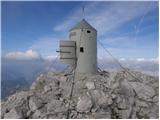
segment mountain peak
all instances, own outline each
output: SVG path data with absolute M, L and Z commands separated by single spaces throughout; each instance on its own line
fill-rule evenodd
M 150 76 L 137 72 L 132 71 L 132 74 L 136 75 L 140 80 L 133 79 L 129 74 L 124 71 L 119 71 L 115 72 L 102 72 L 95 75 L 87 74 L 77 74 L 74 80 L 74 84 L 73 93 L 70 101 L 70 96 L 72 85 L 73 79 L 73 74 L 56 73 L 50 72 L 45 74 L 41 74 L 37 79 L 32 85 L 29 91 L 25 91 L 19 92 L 9 97 L 6 101 L 2 101 L 2 118 L 29 118 L 40 119 L 44 118 L 48 119 L 61 118 L 67 118 L 67 113 L 69 118 L 82 119 L 86 118 L 90 119 L 113 118 L 135 118 L 158 118 L 158 77 L 154 77 Z

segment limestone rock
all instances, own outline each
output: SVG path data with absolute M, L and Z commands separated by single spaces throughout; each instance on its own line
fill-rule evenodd
M 89 118 L 90 119 L 111 119 L 111 112 L 110 111 L 108 112 L 100 112 L 92 113 L 91 117 L 90 115 Z
M 100 99 L 99 97 L 98 104 L 101 108 L 106 108 L 113 103 L 112 99 L 110 99 L 112 98 L 106 95 L 104 97 L 103 95 Z
M 43 115 L 42 114 L 41 110 L 35 110 L 32 116 L 33 119 L 38 118 L 39 118 Z
M 137 82 L 130 82 L 130 84 L 131 84 L 133 88 L 136 92 L 139 98 L 146 100 L 154 96 L 155 94 L 155 92 L 153 88 L 147 85 Z
M 4 115 L 4 119 L 14 119 L 12 118 L 16 119 L 20 119 L 24 118 L 24 117 L 21 111 L 17 109 L 14 108 L 12 109 L 7 113 Z
M 127 109 L 127 102 L 125 102 L 125 99 L 122 99 L 122 101 L 118 103 L 118 108 L 123 109 Z
M 144 107 L 148 107 L 148 105 L 145 101 L 137 100 L 136 99 L 136 104 L 139 106 Z
M 155 119 L 159 117 L 158 110 L 159 112 L 159 94 L 158 77 L 149 76 L 138 72 L 130 71 L 140 79 L 138 80 L 134 78 L 125 71 L 115 71 L 110 73 L 104 72 L 93 75 L 91 74 L 79 74 L 75 77 L 71 100 L 70 98 L 73 82 L 73 74 L 68 74 L 48 72 L 39 76 L 30 89 L 31 90 L 18 92 L 11 96 L 1 102 L 1 112 L 2 118 L 12 118 L 16 119 L 20 118 L 35 119 L 56 119 L 54 118 L 61 119 L 66 118 L 69 110 L 69 118 L 76 119 L 106 119 L 111 118 L 118 119 L 126 119 L 149 118 L 153 118 Z
M 32 111 L 34 111 L 40 108 L 40 106 L 41 108 L 43 104 L 42 104 L 41 100 L 36 97 L 31 97 L 29 100 L 29 106 Z
M 95 89 L 95 85 L 94 82 L 87 82 L 86 85 L 89 90 L 91 90 Z
M 92 93 L 91 94 L 93 99 L 95 103 L 98 103 L 98 100 L 103 96 L 104 98 L 105 94 L 103 91 L 99 90 L 94 90 L 90 92 Z
M 51 90 L 51 87 L 47 85 L 45 86 L 44 87 L 44 92 L 47 92 Z
M 67 109 L 65 107 L 62 101 L 58 100 L 53 100 L 45 106 L 47 106 L 47 111 L 50 112 L 54 111 L 55 112 L 66 112 Z
M 77 105 L 77 111 L 80 112 L 85 112 L 86 113 L 90 111 L 92 106 L 93 105 L 90 97 L 86 95 L 80 97 L 78 102 Z

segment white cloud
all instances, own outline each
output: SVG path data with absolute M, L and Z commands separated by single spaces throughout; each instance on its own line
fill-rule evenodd
M 118 59 L 121 61 L 125 61 L 127 59 L 123 58 Z
M 7 53 L 5 56 L 5 58 L 9 59 L 20 60 L 32 60 L 41 59 L 41 55 L 36 52 L 32 50 L 28 50 L 24 52 L 22 52 L 20 51 Z
M 21 61 L 26 60 L 43 60 L 47 62 L 51 62 L 55 60 L 55 59 L 59 60 L 58 55 L 49 55 L 43 56 L 39 53 L 35 51 L 31 50 L 28 50 L 24 52 L 18 51 L 14 52 L 10 52 L 5 55 L 4 58 L 12 60 L 23 60 Z
M 35 51 L 37 51 L 43 55 L 44 56 L 56 55 L 57 54 L 56 51 L 57 50 L 59 49 L 59 42 L 60 38 L 56 37 L 58 38 L 51 36 L 53 37 L 44 37 L 37 40 L 33 42 L 31 47 L 28 49 L 31 49 Z
M 159 63 L 159 59 L 157 58 L 146 59 L 144 58 L 137 58 L 137 62 L 145 63 L 143 62 L 147 63 L 148 62 L 158 64 Z
M 138 58 L 137 61 L 142 62 L 146 60 L 143 58 Z
M 159 64 L 159 58 L 127 58 L 129 59 L 125 58 L 118 58 L 120 59 L 116 59 L 123 63 L 127 62 L 126 63 L 132 62 L 130 63 L 150 63 Z M 101 58 L 102 57 L 98 58 L 98 61 L 101 63 L 105 63 L 103 64 L 107 63 L 111 63 L 112 62 L 116 64 L 116 62 L 110 57 L 105 57 Z
M 59 58 L 58 57 L 57 55 L 55 56 L 48 56 L 42 57 L 47 61 L 52 61 Z
M 157 58 L 149 58 L 151 59 L 143 58 L 137 58 L 133 59 L 132 57 L 132 59 L 120 58 L 119 61 L 123 66 L 132 70 L 139 71 L 153 75 L 158 75 L 159 73 L 159 59 Z M 105 58 L 101 59 L 98 59 L 99 66 L 101 69 L 110 70 L 114 70 L 121 69 L 120 67 L 113 59 L 109 58 Z

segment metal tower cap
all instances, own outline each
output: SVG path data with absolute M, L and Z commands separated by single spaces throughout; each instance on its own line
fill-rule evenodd
M 84 19 L 83 19 L 71 29 L 69 30 L 71 31 L 77 29 L 91 29 L 97 31 L 94 27 L 93 27 Z

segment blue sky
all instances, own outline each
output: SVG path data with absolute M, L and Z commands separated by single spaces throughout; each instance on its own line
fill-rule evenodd
M 58 49 L 59 44 L 59 40 L 68 40 L 69 29 L 83 18 L 82 10 L 81 6 L 85 6 L 85 19 L 93 26 L 97 29 L 98 33 L 98 39 L 112 54 L 118 58 L 146 58 L 144 59 L 158 58 L 158 42 L 159 38 L 158 17 L 158 2 L 61 2 L 56 2 L 52 1 L 46 2 L 26 2 L 23 1 L 19 2 L 2 2 L 2 55 L 11 55 L 12 57 L 23 56 L 23 57 L 28 54 L 36 55 L 38 54 L 42 56 L 54 56 L 58 53 L 54 52 Z M 98 44 L 98 57 L 104 57 L 104 50 Z

